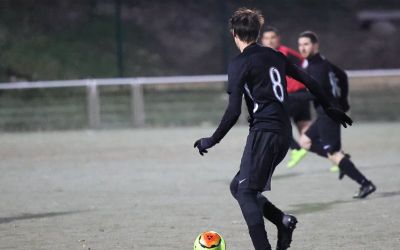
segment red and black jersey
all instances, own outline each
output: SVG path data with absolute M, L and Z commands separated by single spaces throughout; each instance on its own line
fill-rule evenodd
M 287 57 L 290 62 L 298 66 L 301 66 L 303 62 L 303 59 L 299 53 L 292 49 L 288 47 L 282 45 L 278 48 L 278 52 L 279 51 Z M 288 93 L 292 93 L 297 91 L 300 90 L 305 89 L 305 86 L 301 83 L 292 78 L 287 76 L 286 79 L 287 85 L 287 89 Z

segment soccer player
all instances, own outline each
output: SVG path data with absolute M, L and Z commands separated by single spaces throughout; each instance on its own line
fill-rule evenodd
M 295 124 L 300 135 L 304 134 L 304 133 L 311 124 L 310 101 L 308 100 L 290 99 L 290 93 L 297 93 L 307 91 L 305 86 L 301 83 L 290 77 L 286 77 L 287 87 L 288 94 L 289 92 L 288 109 L 289 115 Z M 268 26 L 263 31 L 261 38 L 261 44 L 279 51 L 287 57 L 289 61 L 299 66 L 302 66 L 303 59 L 300 54 L 292 49 L 281 44 L 281 39 L 280 34 L 277 28 Z M 287 168 L 291 168 L 298 164 L 307 153 L 307 150 L 301 148 L 298 142 L 292 137 L 290 145 L 291 153 L 290 151 L 291 158 L 287 164 Z
M 229 21 L 231 33 L 236 44 L 241 53 L 231 61 L 228 70 L 228 83 L 227 92 L 229 96 L 228 106 L 217 129 L 212 136 L 197 140 L 194 145 L 202 156 L 210 148 L 220 142 L 237 121 L 241 112 L 242 97 L 244 94 L 250 117 L 250 129 L 241 162 L 239 171 L 233 179 L 230 186 L 232 195 L 238 202 L 247 225 L 251 239 L 256 250 L 271 250 L 264 224 L 263 216 L 276 225 L 278 232 L 277 250 L 289 248 L 297 221 L 295 217 L 284 213 L 260 193 L 270 189 L 271 178 L 276 166 L 281 162 L 287 152 L 292 134 L 291 124 L 286 109 L 287 96 L 285 74 L 304 83 L 321 104 L 327 115 L 344 126 L 353 122 L 346 114 L 332 106 L 317 82 L 296 66 L 290 63 L 284 55 L 270 48 L 256 44 L 264 19 L 258 11 L 241 8 L 234 12 Z
M 364 198 L 376 190 L 375 185 L 370 181 L 358 170 L 350 159 L 349 155 L 344 154 L 341 148 L 341 135 L 340 124 L 328 115 L 317 99 L 314 103 L 317 114 L 317 118 L 305 133 L 300 138 L 300 143 L 302 147 L 315 153 L 321 156 L 326 157 L 339 167 L 340 171 L 339 179 L 346 175 L 356 182 L 360 185 L 360 190 L 352 197 L 357 198 Z M 348 90 L 346 73 L 338 67 L 331 63 L 319 54 L 319 41 L 317 36 L 314 32 L 308 31 L 301 33 L 298 40 L 299 50 L 302 56 L 307 59 L 306 70 L 321 86 L 329 100 L 338 108 L 344 111 L 349 110 L 349 105 L 347 101 L 347 94 Z

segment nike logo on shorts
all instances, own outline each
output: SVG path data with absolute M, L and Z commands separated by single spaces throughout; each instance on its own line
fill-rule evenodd
M 239 180 L 239 184 L 240 184 L 246 180 L 246 178 L 242 180 Z

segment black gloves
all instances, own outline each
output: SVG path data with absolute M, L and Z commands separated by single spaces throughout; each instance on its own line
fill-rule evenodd
M 199 151 L 199 152 L 203 157 L 203 154 L 209 152 L 206 150 L 214 146 L 217 142 L 211 137 L 206 137 L 208 138 L 202 138 L 198 140 L 194 143 L 194 147 L 196 148 L 197 147 Z
M 348 102 L 347 98 L 342 99 L 344 100 L 340 100 L 340 104 L 342 108 L 343 111 L 345 112 L 349 111 L 350 107 L 349 103 Z
M 329 107 L 325 109 L 325 112 L 330 118 L 343 125 L 345 128 L 349 125 L 351 126 L 353 122 L 352 119 L 348 116 L 342 111 L 336 108 L 332 107 Z

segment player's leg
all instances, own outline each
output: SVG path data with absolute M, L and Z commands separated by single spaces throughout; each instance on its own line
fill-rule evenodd
M 349 177 L 360 185 L 360 189 L 358 193 L 353 198 L 364 198 L 376 190 L 376 187 L 358 170 L 354 164 L 341 150 L 341 125 L 334 121 L 328 116 L 324 116 L 321 120 L 320 133 L 321 139 L 323 146 L 327 153 L 328 157 L 334 164 L 338 165 L 341 172 Z
M 320 134 L 319 125 L 320 127 L 320 120 L 318 117 L 305 132 L 305 133 L 300 136 L 300 140 L 299 140 L 301 147 L 307 150 L 326 158 L 327 156 L 326 150 L 324 150 L 324 147 L 321 141 Z
M 288 111 L 290 119 L 295 123 L 296 123 L 297 119 L 296 121 L 297 108 L 297 102 L 293 100 L 289 99 L 288 102 Z M 290 141 L 290 146 L 289 144 L 290 150 L 300 150 L 301 148 L 298 142 L 292 137 Z
M 277 250 L 284 250 L 289 247 L 292 239 L 292 234 L 297 221 L 294 216 L 284 214 L 263 196 L 261 195 L 260 191 L 270 190 L 270 181 L 275 168 L 282 160 L 286 154 L 289 146 L 289 136 L 279 135 L 275 133 L 258 131 L 251 131 L 248 137 L 239 172 L 232 181 L 230 186 L 232 194 L 238 201 L 249 230 L 249 234 L 256 249 L 270 249 L 270 246 L 264 224 L 263 217 L 264 213 L 268 219 L 272 220 L 278 227 L 278 237 Z
M 376 189 L 375 185 L 363 175 L 350 159 L 350 158 L 346 156 L 343 152 L 339 151 L 338 152 L 328 153 L 328 158 L 335 164 L 339 166 L 341 172 L 359 184 L 360 186 L 359 192 L 352 197 L 357 198 L 364 198 L 375 191 Z
M 256 196 L 258 206 L 261 211 L 263 216 L 270 221 L 277 227 L 278 231 L 278 239 L 280 239 L 279 246 L 277 249 L 285 249 L 289 247 L 292 240 L 292 235 L 294 230 L 296 226 L 297 220 L 294 216 L 284 213 L 267 199 L 261 192 L 257 192 Z M 267 239 L 268 242 L 268 238 L 264 239 L 264 235 L 267 236 L 264 224 L 257 220 L 259 217 L 258 213 L 254 207 L 251 209 L 252 206 L 251 203 L 252 198 L 248 198 L 245 191 L 239 192 L 238 188 L 239 184 L 239 172 L 233 179 L 230 186 L 230 190 L 234 198 L 241 201 L 244 204 L 243 209 L 241 205 L 242 212 L 247 224 L 254 224 L 253 226 L 249 226 L 249 231 L 251 238 L 258 242 L 263 242 L 261 248 Z M 244 207 L 246 203 L 247 203 L 247 207 Z
M 278 227 L 281 226 L 284 213 L 267 199 L 260 191 L 257 196 L 258 202 L 259 205 L 262 210 L 264 217 Z
M 293 101 L 289 101 L 289 113 L 292 119 L 298 130 L 300 137 L 307 129 L 310 126 L 311 122 L 310 106 L 308 101 L 295 101 L 291 100 Z M 304 158 L 308 151 L 301 147 L 299 143 L 292 136 L 290 146 L 290 159 L 286 167 L 291 168 L 295 166 Z
M 257 186 L 260 189 L 264 184 L 263 190 L 266 191 L 270 190 L 270 184 L 273 173 L 277 165 L 282 161 L 286 154 L 288 149 L 288 137 L 271 133 L 263 133 L 259 141 L 265 141 L 264 145 L 274 145 L 270 148 L 266 148 L 265 152 L 261 151 L 259 155 L 255 154 L 253 159 L 260 164 L 257 166 L 262 166 L 262 169 L 252 172 L 255 174 L 252 179 L 258 179 Z M 281 250 L 289 248 L 292 240 L 292 235 L 296 226 L 297 220 L 293 215 L 289 215 L 284 213 L 259 192 L 257 196 L 259 206 L 265 218 L 275 224 L 278 230 L 278 240 L 276 249 Z M 260 176 L 269 176 L 265 182 Z
M 289 112 L 292 119 L 297 128 L 299 135 L 304 134 L 304 133 L 308 128 L 311 124 L 311 118 L 310 101 L 306 100 L 298 100 L 294 101 L 290 101 L 289 104 Z
M 239 179 L 238 180 L 239 176 L 239 173 L 241 172 L 238 172 L 232 180 L 230 184 L 230 190 L 233 197 L 237 200 L 237 195 Z
M 296 123 L 296 127 L 298 128 L 299 134 L 304 134 L 311 125 L 313 123 L 309 120 L 301 120 Z
M 307 134 L 304 134 L 300 136 L 299 141 L 300 145 L 303 149 L 310 150 L 312 144 L 312 140 L 311 139 Z
M 263 216 L 262 212 L 258 204 L 257 194 L 260 192 L 258 190 L 254 190 L 250 188 L 239 188 L 236 196 L 242 212 L 244 218 L 248 227 L 249 233 L 255 249 L 258 250 L 267 250 L 272 248 L 268 240 L 267 234 L 264 223 Z
M 278 250 L 285 249 L 289 248 L 292 240 L 293 231 L 296 228 L 297 220 L 293 215 L 287 214 L 283 212 L 273 204 L 260 192 L 257 197 L 259 206 L 262 210 L 264 217 L 274 224 L 278 230 L 278 237 L 277 248 Z
M 240 170 L 233 179 L 230 186 L 230 189 L 233 196 L 238 202 L 245 220 L 248 227 L 250 237 L 256 250 L 267 250 L 272 248 L 269 242 L 265 228 L 262 212 L 258 204 L 257 194 L 260 192 L 249 187 L 250 181 L 250 176 L 252 169 L 254 150 L 258 149 L 260 145 L 254 145 L 256 141 L 255 134 L 252 130 L 248 136 L 241 162 Z
M 301 146 L 308 150 L 317 154 L 322 157 L 326 158 L 327 156 L 326 150 L 324 149 L 324 145 L 322 144 L 321 139 L 319 134 L 320 132 L 317 125 L 321 123 L 320 119 L 316 118 L 318 119 L 312 123 L 310 127 L 306 130 L 300 138 L 300 142 Z M 333 172 L 338 172 L 339 170 L 338 165 L 333 165 L 335 166 L 331 166 L 330 171 Z M 339 175 L 339 179 L 343 178 L 342 177 L 342 173 L 340 171 Z
M 290 147 L 290 159 L 287 164 L 288 169 L 289 168 L 292 168 L 296 166 L 306 155 L 307 154 L 307 150 L 301 147 L 299 143 L 293 137 L 291 138 Z M 301 134 L 300 135 L 301 137 Z
M 300 145 L 294 138 L 295 137 L 292 137 L 290 143 L 290 149 L 293 150 L 301 150 L 301 146 Z
M 261 192 L 247 188 L 243 188 L 239 189 L 239 179 L 240 171 L 231 182 L 230 189 L 233 196 L 238 202 L 240 206 L 242 213 L 248 227 L 250 237 L 256 250 L 268 250 L 272 248 L 268 240 L 267 234 L 264 223 L 263 218 L 263 214 L 259 204 L 259 200 L 258 195 Z

